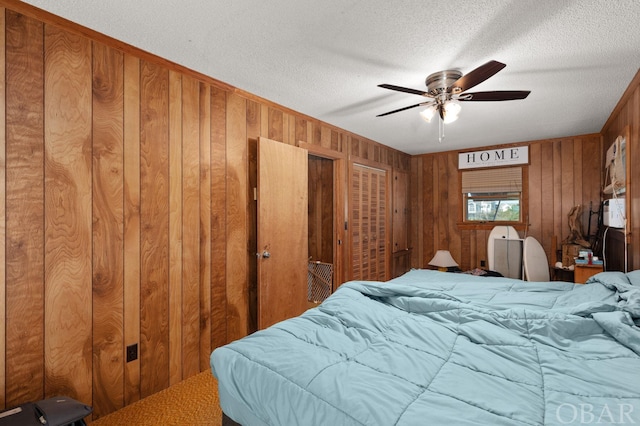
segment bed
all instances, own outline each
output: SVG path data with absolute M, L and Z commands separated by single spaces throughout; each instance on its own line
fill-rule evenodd
M 557 282 L 536 283 L 511 279 L 415 269 L 389 282 L 348 281 L 318 307 L 212 351 L 211 369 L 218 381 L 220 401 L 225 416 L 242 425 L 473 425 L 640 424 L 640 270 L 629 273 L 605 272 L 591 277 L 586 285 Z

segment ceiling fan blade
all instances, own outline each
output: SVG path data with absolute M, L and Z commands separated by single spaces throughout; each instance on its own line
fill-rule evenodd
M 530 93 L 530 91 L 488 91 L 484 92 L 465 93 L 457 100 L 462 101 L 503 101 L 525 99 Z
M 462 76 L 452 84 L 447 90 L 447 91 L 455 93 L 463 92 L 477 85 L 491 77 L 504 68 L 507 65 L 496 61 L 492 60 Z
M 424 90 L 420 90 L 408 88 L 387 84 L 381 84 L 377 86 L 379 87 L 391 90 L 397 91 L 414 94 L 424 96 L 428 96 L 428 94 Z
M 430 103 L 432 102 L 423 102 L 421 103 L 420 103 L 402 108 L 391 111 L 381 114 L 380 114 L 375 117 L 380 117 L 388 115 L 399 112 L 417 107 Z

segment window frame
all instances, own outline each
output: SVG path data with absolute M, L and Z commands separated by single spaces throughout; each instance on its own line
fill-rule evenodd
M 460 219 L 457 225 L 462 229 L 491 229 L 496 226 L 512 226 L 518 230 L 522 230 L 527 227 L 529 214 L 528 211 L 529 188 L 528 181 L 528 164 L 523 165 L 487 168 L 483 168 L 483 170 L 491 170 L 518 167 L 522 169 L 522 189 L 520 193 L 520 217 L 519 221 L 479 221 L 467 219 L 467 196 L 462 190 L 463 173 L 471 170 L 469 169 L 459 170 L 459 188 L 458 195 L 460 204 L 459 215 Z

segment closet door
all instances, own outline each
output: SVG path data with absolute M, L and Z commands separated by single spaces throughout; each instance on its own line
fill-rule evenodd
M 282 320 L 296 316 L 305 311 L 307 307 L 308 233 L 308 155 L 307 150 L 268 139 L 260 138 L 258 144 L 257 218 L 258 276 L 257 294 L 258 298 L 258 328 L 262 329 Z
M 352 280 L 374 280 L 385 281 L 387 277 L 387 185 L 386 171 L 365 166 L 354 164 L 352 168 L 351 179 L 351 225 L 350 223 L 352 264 Z

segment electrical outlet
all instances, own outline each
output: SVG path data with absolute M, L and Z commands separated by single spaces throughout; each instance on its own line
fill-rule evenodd
M 136 343 L 137 344 L 133 344 L 126 347 L 126 361 L 127 363 L 138 359 L 138 344 Z
M 480 266 L 483 267 L 485 267 L 486 263 L 485 260 L 481 260 L 480 262 Z

